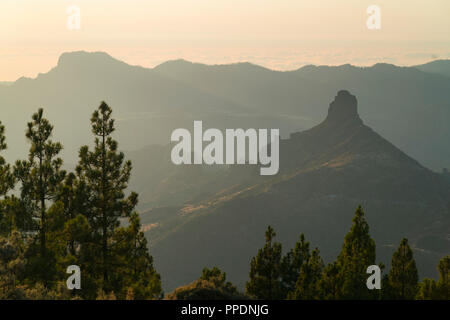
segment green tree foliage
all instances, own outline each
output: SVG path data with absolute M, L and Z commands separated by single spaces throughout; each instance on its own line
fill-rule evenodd
M 53 126 L 44 118 L 42 109 L 33 115 L 25 135 L 31 145 L 28 159 L 16 162 L 12 169 L 0 155 L 0 298 L 23 299 L 63 299 L 86 298 L 153 299 L 161 297 L 162 292 L 160 276 L 153 267 L 153 259 L 148 251 L 147 242 L 142 231 L 138 214 L 134 211 L 137 201 L 137 193 L 125 194 L 131 173 L 131 162 L 125 161 L 123 153 L 117 150 L 117 142 L 110 137 L 114 130 L 114 121 L 111 117 L 112 109 L 104 102 L 93 114 L 91 122 L 96 141 L 92 151 L 86 145 L 80 149 L 80 160 L 75 172 L 66 174 L 61 168 L 63 163 L 58 156 L 63 146 L 51 140 Z M 66 290 L 67 266 L 74 264 L 80 266 L 82 273 L 82 290 L 78 292 Z M 5 127 L 0 123 L 0 152 L 6 149 Z M 20 198 L 7 194 L 14 186 L 16 179 L 20 184 Z
M 17 229 L 22 230 L 28 230 L 33 229 L 34 222 L 31 217 L 27 215 L 24 209 L 20 204 L 20 201 L 13 195 L 11 196 L 7 193 L 14 188 L 16 180 L 11 167 L 1 155 L 1 152 L 7 149 L 7 146 L 5 133 L 5 129 L 0 120 L 0 235 L 7 236 Z
M 337 262 L 332 262 L 326 266 L 323 270 L 321 278 L 318 283 L 318 287 L 320 288 L 319 293 L 320 299 L 327 300 L 336 300 L 340 298 L 340 289 L 339 284 L 337 280 L 338 278 L 339 270 Z
M 95 137 L 93 151 L 87 145 L 81 148 L 79 154 L 80 159 L 76 170 L 79 179 L 78 188 L 82 188 L 85 197 L 76 201 L 82 209 L 90 227 L 90 238 L 85 261 L 90 274 L 95 278 L 101 280 L 98 284 L 99 288 L 106 293 L 114 292 L 120 299 L 127 294 L 128 287 L 133 287 L 135 298 L 154 297 L 159 295 L 161 291 L 159 277 L 153 269 L 152 259 L 148 253 L 147 244 L 142 233 L 139 231 L 140 225 L 138 217 L 133 212 L 138 200 L 137 194 L 133 192 L 126 197 L 125 193 L 131 173 L 132 166 L 130 161 L 125 161 L 123 153 L 118 151 L 118 143 L 112 138 L 112 134 L 115 130 L 114 121 L 111 117 L 112 109 L 103 101 L 100 106 L 93 114 L 91 119 L 92 131 Z M 128 219 L 129 228 L 119 228 L 124 219 Z M 95 260 L 96 263 L 88 263 Z
M 0 200 L 0 235 L 6 236 L 10 235 L 13 231 L 17 230 L 27 232 L 25 231 L 36 230 L 38 229 L 36 220 L 28 213 L 24 204 L 21 200 L 14 195 L 8 195 L 2 200 Z
M 439 278 L 437 282 L 433 279 L 425 279 L 420 283 L 416 299 L 423 300 L 450 300 L 450 255 L 447 255 L 440 260 L 437 268 L 439 273 Z
M 11 170 L 10 165 L 6 163 L 5 159 L 1 156 L 1 152 L 7 149 L 6 139 L 5 134 L 5 129 L 0 120 L 0 199 L 7 194 L 10 189 L 14 187 L 14 178 L 12 174 L 11 175 Z
M 22 236 L 18 231 L 13 231 L 9 237 L 0 237 L 0 300 L 8 299 L 19 300 L 50 300 L 69 299 L 73 297 L 63 283 L 58 283 L 53 290 L 45 286 L 41 283 L 29 284 L 24 284 L 23 279 L 26 275 L 25 271 L 27 262 L 25 255 L 27 244 L 23 241 Z
M 282 284 L 284 292 L 284 296 L 286 296 L 290 293 L 295 291 L 298 278 L 300 274 L 300 269 L 303 264 L 310 258 L 310 250 L 309 248 L 310 244 L 305 239 L 305 235 L 301 233 L 299 241 L 295 244 L 294 248 L 289 251 L 282 259 L 281 265 L 282 279 Z
M 54 142 L 50 139 L 53 131 L 53 127 L 48 120 L 43 117 L 43 109 L 39 109 L 37 113 L 33 114 L 32 121 L 28 123 L 28 127 L 26 133 L 26 137 L 31 145 L 28 160 L 17 161 L 14 167 L 14 173 L 21 184 L 21 206 L 29 217 L 38 221 L 38 233 L 39 249 L 35 248 L 30 248 L 28 255 L 34 261 L 31 265 L 30 274 L 36 275 L 36 280 L 41 280 L 47 283 L 52 279 L 51 275 L 54 268 L 54 259 L 52 255 L 47 249 L 47 239 L 48 229 L 47 212 L 48 202 L 54 200 L 57 191 L 65 175 L 65 171 L 61 169 L 63 162 L 58 156 L 63 147 L 60 143 Z
M 28 128 L 26 133 L 26 137 L 30 143 L 29 156 L 28 160 L 17 161 L 14 169 L 15 175 L 21 183 L 21 197 L 23 202 L 31 215 L 39 221 L 40 254 L 45 257 L 46 249 L 47 221 L 46 219 L 47 207 L 47 202 L 54 200 L 56 192 L 65 175 L 65 171 L 61 170 L 62 160 L 58 155 L 62 149 L 62 144 L 50 140 L 53 131 L 53 127 L 48 120 L 43 117 L 43 109 L 39 109 L 37 113 L 33 114 L 32 121 L 28 123 Z
M 124 154 L 117 151 L 118 143 L 110 137 L 114 130 L 114 121 L 111 117 L 112 109 L 103 101 L 99 108 L 93 114 L 91 119 L 92 131 L 95 137 L 95 148 L 91 151 L 88 146 L 81 147 L 79 155 L 80 159 L 77 171 L 82 181 L 88 186 L 89 198 L 85 214 L 91 227 L 95 252 L 101 259 L 98 270 L 91 270 L 96 273 L 101 272 L 103 280 L 100 288 L 107 292 L 113 289 L 110 278 L 115 266 L 112 254 L 113 234 L 120 224 L 119 218 L 129 217 L 137 203 L 137 195 L 133 192 L 127 199 L 124 194 L 131 172 L 131 161 L 124 162 Z
M 170 300 L 200 300 L 204 299 L 213 300 L 238 300 L 247 299 L 247 297 L 238 292 L 237 288 L 230 282 L 226 282 L 226 274 L 216 267 L 212 268 L 213 269 L 204 268 L 201 277 L 197 280 L 188 285 L 176 289 L 171 293 L 167 295 L 165 299 Z
M 86 261 L 93 257 L 86 253 L 89 248 L 90 234 L 91 230 L 86 217 L 82 214 L 78 214 L 74 218 L 70 219 L 65 215 L 65 209 L 63 203 L 58 201 L 51 206 L 48 211 L 48 223 L 49 227 L 48 242 L 49 251 L 53 252 L 55 256 L 55 277 L 60 280 L 67 278 L 66 268 L 70 265 L 79 265 L 82 271 L 83 286 L 82 295 L 85 298 L 93 297 L 97 289 L 95 283 L 86 267 Z M 92 260 L 88 262 L 91 264 Z
M 59 215 L 55 221 L 54 230 L 58 230 L 62 231 L 62 236 L 65 240 L 65 248 L 70 255 L 75 256 L 79 253 L 80 246 L 86 242 L 89 231 L 89 227 L 84 215 L 87 210 L 89 193 L 86 184 L 73 173 L 69 173 L 62 184 L 61 184 L 56 197 L 55 206 L 60 207 L 55 209 Z M 82 229 L 86 230 L 83 233 Z
M 303 300 L 310 300 L 319 299 L 321 292 L 320 288 L 319 283 L 322 277 L 322 273 L 324 266 L 323 260 L 320 256 L 320 251 L 316 247 L 311 253 L 303 264 L 301 265 L 298 278 L 296 284 L 295 290 L 288 295 L 288 299 Z
M 148 250 L 147 241 L 141 230 L 141 226 L 139 216 L 135 211 L 130 217 L 128 227 L 124 227 L 117 229 L 112 240 L 117 245 L 112 249 L 112 254 L 116 259 L 116 270 L 112 277 L 112 282 L 114 285 L 114 291 L 120 294 L 121 297 L 131 296 L 131 291 L 134 300 L 138 300 L 154 298 L 155 299 L 159 297 L 162 291 L 160 276 L 155 270 L 153 266 L 153 259 Z
M 109 292 L 111 293 L 107 293 L 101 290 L 99 290 L 96 300 L 109 300 L 114 301 L 112 300 L 117 300 L 117 298 L 114 292 L 114 291 Z
M 14 188 L 16 180 L 11 167 L 2 156 L 1 152 L 7 149 L 7 146 L 5 133 L 5 129 L 0 120 L 0 236 L 8 236 L 15 230 L 29 230 L 34 229 L 34 222 L 31 216 L 27 215 L 25 210 L 21 204 L 18 198 L 13 195 L 8 195 L 9 191 Z
M 446 255 L 445 257 L 441 259 L 438 265 L 438 269 L 440 277 L 437 283 L 437 286 L 440 293 L 439 295 L 439 299 L 450 300 L 450 255 Z
M 21 288 L 23 291 L 24 295 L 22 299 L 27 300 L 76 300 L 80 299 L 78 296 L 74 295 L 68 290 L 64 281 L 60 282 L 57 282 L 53 289 L 40 283 L 35 284 L 33 287 L 22 286 Z
M 60 185 L 55 197 L 53 204 L 49 209 L 48 218 L 48 225 L 49 229 L 48 240 L 48 245 L 51 250 L 56 256 L 56 272 L 59 279 L 67 278 L 66 269 L 68 265 L 78 265 L 83 271 L 83 298 L 95 298 L 97 287 L 95 279 L 88 268 L 92 263 L 95 258 L 92 248 L 92 231 L 85 213 L 87 208 L 86 203 L 88 195 L 86 191 L 86 187 L 77 177 L 74 173 L 69 173 Z
M 391 262 L 391 268 L 388 275 L 387 289 L 390 299 L 406 299 L 410 300 L 415 298 L 418 290 L 418 273 L 412 251 L 408 243 L 408 239 L 403 238 L 398 248 L 393 254 Z
M 285 290 L 283 290 L 281 265 L 282 251 L 281 243 L 273 242 L 276 233 L 270 225 L 265 234 L 265 246 L 259 250 L 256 256 L 252 258 L 250 268 L 250 278 L 246 285 L 246 293 L 251 296 L 257 299 L 275 300 L 284 299 L 285 297 Z
M 8 192 L 14 187 L 15 180 L 11 170 L 10 166 L 1 155 L 1 152 L 7 149 L 6 139 L 5 134 L 5 129 L 0 120 L 0 235 L 6 235 L 10 234 L 15 227 L 15 217 L 11 210 L 12 209 L 11 205 L 15 202 L 15 197 L 11 198 L 7 197 Z
M 0 240 L 0 300 L 7 299 L 20 299 L 25 297 L 25 293 L 19 286 L 20 282 L 19 282 L 21 274 L 25 266 L 26 261 L 24 256 L 25 246 L 22 240 L 19 232 L 14 232 L 8 237 L 1 237 Z
M 366 273 L 367 267 L 375 264 L 376 254 L 375 241 L 370 237 L 369 230 L 369 226 L 364 216 L 363 210 L 360 205 L 356 211 L 353 219 L 351 228 L 345 237 L 342 249 L 337 259 L 336 265 L 338 270 L 336 277 L 336 281 L 338 292 L 337 298 L 342 299 L 372 299 L 374 293 L 369 290 L 366 285 L 367 274 Z
M 417 301 L 418 300 L 439 300 L 440 298 L 439 291 L 437 287 L 436 281 L 434 279 L 424 278 L 418 285 L 418 292 L 416 296 Z

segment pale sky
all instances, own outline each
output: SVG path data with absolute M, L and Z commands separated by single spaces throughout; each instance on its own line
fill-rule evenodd
M 59 55 L 64 52 L 81 50 L 92 51 L 105 51 L 114 57 L 131 64 L 152 67 L 165 61 L 181 58 L 192 61 L 211 64 L 247 61 L 278 70 L 292 70 L 307 64 L 319 64 L 336 65 L 347 63 L 358 65 L 371 65 L 378 62 L 385 62 L 403 65 L 419 64 L 438 58 L 450 58 L 450 0 L 444 0 L 208 0 L 0 0 L 0 81 L 13 81 L 22 76 L 34 77 L 40 72 L 44 73 L 56 65 Z M 366 25 L 368 5 L 378 5 L 381 10 L 381 30 L 369 30 Z M 81 30 L 71 30 L 67 29 L 67 7 L 77 5 L 81 11 Z

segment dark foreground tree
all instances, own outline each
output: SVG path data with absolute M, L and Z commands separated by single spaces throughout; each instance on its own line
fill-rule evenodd
M 24 292 L 19 285 L 19 279 L 25 267 L 26 261 L 24 257 L 25 246 L 22 240 L 19 232 L 14 232 L 8 237 L 0 237 L 0 300 L 9 299 L 20 299 L 25 296 Z
M 14 227 L 14 217 L 8 213 L 8 200 L 4 198 L 8 193 L 14 186 L 14 178 L 11 172 L 10 165 L 6 163 L 5 159 L 2 157 L 1 152 L 7 149 L 6 139 L 5 134 L 5 129 L 0 120 L 0 234 L 5 236 L 9 235 Z
M 406 299 L 411 300 L 415 298 L 418 290 L 418 273 L 412 251 L 408 243 L 408 239 L 403 238 L 398 248 L 393 254 L 391 262 L 391 268 L 388 275 L 387 288 L 385 288 L 388 292 L 390 299 Z
M 360 205 L 356 211 L 353 219 L 353 223 L 350 230 L 345 237 L 342 249 L 337 259 L 336 266 L 338 270 L 336 277 L 336 283 L 338 291 L 337 299 L 372 299 L 375 293 L 368 289 L 366 285 L 367 275 L 366 271 L 368 266 L 375 264 L 376 254 L 375 241 L 370 237 L 369 230 L 369 226 L 364 216 L 363 210 Z
M 296 289 L 296 285 L 300 274 L 300 270 L 302 266 L 310 257 L 309 242 L 305 240 L 304 234 L 301 234 L 299 240 L 295 245 L 282 259 L 281 265 L 282 279 L 282 284 L 284 292 L 283 294 L 286 298 L 290 293 L 293 293 Z
M 216 267 L 212 268 L 213 269 L 204 268 L 201 277 L 197 280 L 188 285 L 176 289 L 171 293 L 166 296 L 166 300 L 238 300 L 247 299 L 247 297 L 238 292 L 237 288 L 230 282 L 226 282 L 226 274 Z
M 282 247 L 281 244 L 273 241 L 276 234 L 272 227 L 270 225 L 265 234 L 265 246 L 259 250 L 256 256 L 252 258 L 250 268 L 250 278 L 246 285 L 246 293 L 251 296 L 257 299 L 273 300 L 284 299 L 285 297 L 281 278 L 282 274 L 281 269 Z
M 155 299 L 159 298 L 162 292 L 160 276 L 155 270 L 153 264 L 153 258 L 149 253 L 147 245 L 147 241 L 142 231 L 139 216 L 135 211 L 130 217 L 128 227 L 121 227 L 115 231 L 113 239 L 114 244 L 112 254 L 116 259 L 116 272 L 112 276 L 114 286 L 113 290 L 121 297 L 132 296 L 134 300 L 151 299 Z
M 148 285 L 152 288 L 143 289 L 143 292 L 153 291 L 151 296 L 160 293 L 160 282 L 153 269 L 151 259 L 147 252 L 147 248 L 142 235 L 136 228 L 139 224 L 133 212 L 138 200 L 137 194 L 132 192 L 126 197 L 125 192 L 130 178 L 132 166 L 130 161 L 125 161 L 123 153 L 118 151 L 118 143 L 111 137 L 114 130 L 114 119 L 110 118 L 113 110 L 103 101 L 99 108 L 93 114 L 91 119 L 92 131 L 95 137 L 93 151 L 87 146 L 82 147 L 79 154 L 80 158 L 77 173 L 80 181 L 86 186 L 85 191 L 88 195 L 85 214 L 91 230 L 90 255 L 94 262 L 87 268 L 94 278 L 99 279 L 99 288 L 106 293 L 116 290 L 115 294 L 119 295 L 123 288 L 117 288 L 117 280 L 122 278 L 122 283 L 127 283 L 122 277 L 131 276 L 136 281 L 149 281 L 154 283 Z M 119 228 L 123 219 L 128 219 L 132 229 L 125 230 Z M 124 260 L 130 263 L 129 267 L 132 271 L 123 269 Z M 147 277 L 146 280 L 141 277 Z
M 416 299 L 423 300 L 450 300 L 450 255 L 447 255 L 440 260 L 437 268 L 439 273 L 439 278 L 437 282 L 433 279 L 425 279 L 420 283 Z
M 296 300 L 311 300 L 320 299 L 321 290 L 320 289 L 319 282 L 322 277 L 322 273 L 324 266 L 323 260 L 320 256 L 320 251 L 316 248 L 311 253 L 308 257 L 306 261 L 301 265 L 298 278 L 296 284 L 295 290 L 289 294 L 288 298 Z
M 441 259 L 438 265 L 438 269 L 440 277 L 437 283 L 437 286 L 440 293 L 439 294 L 439 299 L 446 300 L 450 300 L 450 255 L 446 255 L 445 257 Z
M 47 212 L 48 202 L 54 200 L 57 191 L 65 175 L 65 171 L 61 169 L 63 162 L 58 156 L 62 148 L 61 144 L 50 139 L 53 131 L 53 127 L 48 120 L 43 117 L 43 109 L 39 109 L 37 113 L 33 114 L 32 121 L 28 123 L 28 127 L 26 133 L 26 137 L 31 145 L 28 160 L 17 161 L 14 167 L 14 173 L 21 184 L 21 206 L 25 211 L 28 216 L 38 222 L 38 235 L 39 249 L 32 246 L 27 254 L 33 262 L 29 264 L 31 267 L 29 272 L 36 277 L 36 280 L 41 280 L 46 284 L 53 278 L 54 272 L 54 262 L 53 253 L 48 252 L 47 247 L 47 237 L 48 229 Z
M 6 163 L 5 159 L 1 156 L 1 152 L 7 149 L 6 139 L 5 134 L 5 129 L 0 120 L 0 199 L 7 194 L 9 190 L 13 187 L 14 183 L 14 179 L 10 169 L 10 165 Z
M 338 278 L 339 270 L 336 262 L 332 262 L 326 266 L 323 270 L 321 277 L 318 283 L 319 292 L 319 296 L 321 300 L 336 300 L 340 298 L 340 289 L 339 284 L 337 280 Z

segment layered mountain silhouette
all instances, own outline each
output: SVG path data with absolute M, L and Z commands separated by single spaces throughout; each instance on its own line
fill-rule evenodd
M 33 112 L 42 107 L 55 128 L 53 140 L 63 142 L 65 163 L 76 164 L 79 146 L 92 143 L 89 119 L 94 109 L 104 100 L 113 108 L 118 128 L 115 136 L 121 150 L 125 149 L 134 166 L 130 189 L 139 192 L 142 220 L 154 254 L 157 269 L 162 273 L 167 290 L 196 279 L 202 267 L 217 265 L 227 271 L 231 280 L 242 286 L 247 277 L 250 259 L 263 244 L 264 231 L 269 224 L 274 227 L 285 247 L 291 247 L 301 232 L 319 249 L 326 260 L 335 259 L 356 207 L 362 203 L 378 246 L 379 259 L 387 264 L 391 253 L 402 237 L 408 237 L 413 245 L 421 276 L 434 276 L 437 260 L 449 251 L 449 173 L 433 173 L 450 167 L 450 79 L 447 59 L 415 67 L 402 67 L 386 64 L 377 64 L 371 67 L 339 66 L 306 66 L 294 71 L 278 72 L 248 63 L 209 66 L 180 60 L 167 62 L 152 69 L 129 65 L 103 53 L 74 52 L 62 54 L 55 68 L 32 79 L 22 78 L 12 83 L 0 83 L 0 119 L 6 127 L 9 161 L 27 157 L 28 147 L 23 133 Z M 170 133 L 177 128 L 192 128 L 193 120 L 202 120 L 206 128 L 280 128 L 283 136 L 280 147 L 280 173 L 273 177 L 261 177 L 257 166 L 174 166 L 170 160 Z
M 285 138 L 291 133 L 310 128 L 320 123 L 327 113 L 328 99 L 341 88 L 346 88 L 356 95 L 361 102 L 360 112 L 366 123 L 422 164 L 437 171 L 450 166 L 450 129 L 448 125 L 450 117 L 450 77 L 442 75 L 448 64 L 448 59 L 416 67 L 401 67 L 385 64 L 377 64 L 371 67 L 358 67 L 347 65 L 333 67 L 323 66 L 306 66 L 294 71 L 282 72 L 271 70 L 248 63 L 241 63 L 226 65 L 206 65 L 179 60 L 166 62 L 152 69 L 129 65 L 104 53 L 73 52 L 62 54 L 55 68 L 32 79 L 22 78 L 11 84 L 0 86 L 0 117 L 6 126 L 10 148 L 7 155 L 11 161 L 26 156 L 27 150 L 23 133 L 32 113 L 42 106 L 55 126 L 54 140 L 64 141 L 66 162 L 73 163 L 76 159 L 79 146 L 91 142 L 89 122 L 91 112 L 104 100 L 111 106 L 118 121 L 117 139 L 126 150 L 137 150 L 152 144 L 167 145 L 172 129 L 192 126 L 193 120 L 203 120 L 206 126 L 218 128 L 279 128 Z
M 256 110 L 279 114 L 296 121 L 296 130 L 287 130 L 289 133 L 309 128 L 319 123 L 326 114 L 327 99 L 341 88 L 348 88 L 363 102 L 359 111 L 367 123 L 414 158 L 429 167 L 439 171 L 450 162 L 444 159 L 450 159 L 450 149 L 442 146 L 449 144 L 450 132 L 446 123 L 450 118 L 450 78 L 443 75 L 448 67 L 448 60 L 439 61 L 418 67 L 400 67 L 390 64 L 380 63 L 370 67 L 358 67 L 350 65 L 334 66 L 306 66 L 294 71 L 278 72 L 247 63 L 221 66 L 207 66 L 180 60 L 164 64 L 153 69 L 158 73 L 221 97 L 227 97 L 234 102 Z
M 263 246 L 264 231 L 268 225 L 272 225 L 278 233 L 278 239 L 288 248 L 292 247 L 300 233 L 321 249 L 321 254 L 329 261 L 335 258 L 339 251 L 345 234 L 349 230 L 354 212 L 359 203 L 363 205 L 370 227 L 370 232 L 377 242 L 378 260 L 388 265 L 392 251 L 403 237 L 408 237 L 415 248 L 415 255 L 423 276 L 433 276 L 436 263 L 442 255 L 450 251 L 450 184 L 441 175 L 434 173 L 411 158 L 364 124 L 357 111 L 357 97 L 342 89 L 329 106 L 327 117 L 322 123 L 308 130 L 292 134 L 290 138 L 282 141 L 280 147 L 280 173 L 275 177 L 259 177 L 257 170 L 248 169 L 247 175 L 232 170 L 220 177 L 215 172 L 210 174 L 211 181 L 224 188 L 213 195 L 209 194 L 202 200 L 192 198 L 183 205 L 156 208 L 142 215 L 143 222 L 147 227 L 156 264 L 166 282 L 167 290 L 195 279 L 202 267 L 216 265 L 226 270 L 232 280 L 242 286 L 248 275 L 250 258 L 256 254 L 258 248 Z M 199 177 L 208 175 L 196 172 Z

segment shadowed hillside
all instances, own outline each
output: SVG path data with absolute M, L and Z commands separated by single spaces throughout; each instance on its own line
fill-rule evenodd
M 440 257 L 450 250 L 449 236 L 450 232 L 450 184 L 439 175 L 422 166 L 364 124 L 357 112 L 357 99 L 347 91 L 340 91 L 330 105 L 327 118 L 319 125 L 309 130 L 293 134 L 289 139 L 282 141 L 280 148 L 281 170 L 278 176 L 261 179 L 255 170 L 253 177 L 247 176 L 245 182 L 201 201 L 195 199 L 177 207 L 155 209 L 142 215 L 143 223 L 149 226 L 148 236 L 157 265 L 168 289 L 192 281 L 201 267 L 216 265 L 227 270 L 231 280 L 242 286 L 248 275 L 249 258 L 261 245 L 260 232 L 268 225 L 274 226 L 283 245 L 290 247 L 302 231 L 314 246 L 320 247 L 324 258 L 329 261 L 335 258 L 340 248 L 342 238 L 348 230 L 354 208 L 361 204 L 365 207 L 371 233 L 377 243 L 378 259 L 387 264 L 393 249 L 402 237 L 408 237 L 414 246 L 417 261 L 423 276 L 435 276 L 435 266 Z M 220 184 L 222 180 L 213 180 Z

